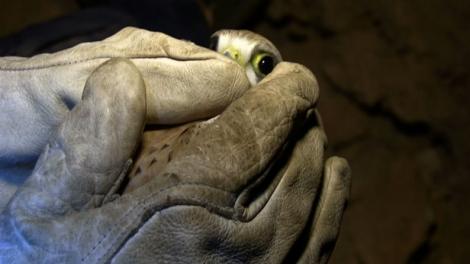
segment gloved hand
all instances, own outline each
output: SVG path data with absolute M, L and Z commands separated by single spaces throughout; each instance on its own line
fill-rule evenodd
M 319 93 L 317 84 L 312 74 L 300 64 L 281 63 L 262 82 L 235 101 L 215 120 L 194 124 L 159 149 L 154 150 L 153 158 L 166 157 L 164 164 L 141 169 L 153 177 L 143 185 L 120 196 L 117 192 L 139 141 L 148 111 L 148 92 L 140 70 L 128 59 L 113 59 L 98 67 L 89 77 L 80 103 L 67 115 L 43 151 L 32 175 L 18 191 L 0 216 L 0 263 L 155 263 L 175 262 L 204 263 L 279 263 L 286 260 L 307 263 L 324 263 L 330 254 L 339 229 L 340 221 L 349 192 L 350 177 L 347 163 L 341 158 L 330 158 L 325 163 L 323 155 L 326 140 L 315 108 Z
M 30 58 L 10 57 L 0 58 L 0 212 L 23 179 L 30 174 L 31 170 L 51 135 L 73 107 L 80 102 L 86 82 L 96 68 L 111 58 L 126 58 L 136 66 L 144 81 L 147 105 L 146 116 L 146 123 L 162 125 L 177 124 L 211 117 L 218 114 L 229 104 L 244 93 L 250 86 L 244 71 L 237 63 L 220 54 L 198 46 L 186 41 L 178 40 L 164 34 L 129 27 L 102 41 L 84 43 L 69 49 L 50 54 L 41 54 Z M 130 73 L 125 72 L 111 71 L 109 78 L 114 79 Z M 132 90 L 133 86 L 124 89 Z

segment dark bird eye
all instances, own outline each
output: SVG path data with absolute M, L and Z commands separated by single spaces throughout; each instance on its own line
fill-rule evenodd
M 265 75 L 271 73 L 274 67 L 274 61 L 273 57 L 269 56 L 270 55 L 266 55 L 259 59 L 259 60 L 256 66 L 258 67 L 259 72 Z
M 211 50 L 217 51 L 217 49 L 219 38 L 218 36 L 212 36 L 210 40 L 210 44 L 209 47 Z

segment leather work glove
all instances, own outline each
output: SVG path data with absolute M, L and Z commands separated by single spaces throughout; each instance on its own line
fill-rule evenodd
M 96 68 L 111 58 L 126 58 L 136 66 L 144 81 L 147 105 L 146 124 L 178 124 L 212 117 L 218 114 L 234 100 L 242 95 L 250 86 L 244 70 L 234 61 L 220 54 L 186 41 L 178 40 L 164 34 L 129 27 L 102 41 L 83 43 L 72 48 L 51 54 L 41 54 L 30 58 L 12 57 L 0 58 L 0 211 L 26 177 L 30 175 L 35 163 L 51 135 L 73 107 L 80 102 L 86 82 Z M 118 72 L 111 71 L 107 79 L 119 78 Z
M 172 116 L 169 110 L 167 118 L 184 122 L 216 115 L 224 108 L 217 105 L 233 101 L 218 117 L 205 122 L 198 122 L 187 125 L 149 148 L 144 147 L 143 155 L 137 162 L 131 184 L 127 185 L 124 179 L 132 157 L 138 146 L 146 120 L 158 117 L 159 111 L 175 103 L 169 97 L 149 96 L 148 75 L 131 59 L 111 59 L 94 69 L 86 80 L 81 101 L 65 116 L 42 152 L 32 174 L 18 190 L 0 216 L 0 263 L 279 263 L 283 262 L 326 263 L 339 230 L 342 213 L 349 195 L 350 180 L 348 163 L 343 159 L 335 157 L 325 160 L 323 155 L 326 140 L 316 108 L 319 92 L 316 80 L 309 70 L 298 64 L 282 62 L 256 86 L 245 92 L 245 81 L 213 82 L 206 76 L 211 88 L 222 90 L 224 86 L 243 91 L 223 96 L 224 100 L 208 100 L 206 105 L 194 104 Z M 161 108 L 156 107 L 155 115 L 149 114 L 150 100 L 160 99 Z M 214 64 L 226 59 L 212 55 Z M 201 102 L 207 97 L 201 90 Z M 192 107 L 198 114 L 192 115 Z M 193 76 L 191 81 L 200 82 Z

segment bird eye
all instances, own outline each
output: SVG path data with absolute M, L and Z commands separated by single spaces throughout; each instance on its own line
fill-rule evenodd
M 262 53 L 255 56 L 252 62 L 252 64 L 257 74 L 262 75 L 266 75 L 270 73 L 271 73 L 275 65 L 274 58 L 270 55 L 266 53 Z
M 217 49 L 219 38 L 218 36 L 212 36 L 210 40 L 210 44 L 209 47 L 211 50 L 217 51 Z

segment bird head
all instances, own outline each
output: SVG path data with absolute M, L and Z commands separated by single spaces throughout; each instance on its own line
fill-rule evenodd
M 277 48 L 267 39 L 260 35 L 250 31 L 244 30 L 220 30 L 212 34 L 210 48 L 238 62 L 246 71 L 249 80 L 252 85 L 256 84 L 269 74 L 278 63 L 282 61 L 282 58 Z

